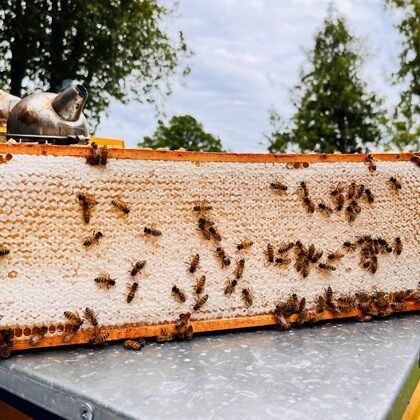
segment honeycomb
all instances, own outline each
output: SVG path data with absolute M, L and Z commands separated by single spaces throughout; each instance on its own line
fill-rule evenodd
M 308 168 L 290 169 L 283 163 L 255 163 L 125 160 L 109 159 L 106 167 L 91 167 L 81 157 L 15 155 L 12 161 L 0 166 L 0 241 L 11 253 L 0 257 L 0 325 L 21 329 L 24 335 L 32 334 L 37 326 L 52 325 L 49 334 L 61 334 L 67 321 L 63 315 L 63 311 L 81 311 L 88 306 L 95 309 L 103 326 L 119 326 L 133 323 L 156 324 L 175 321 L 181 312 L 191 311 L 192 320 L 231 318 L 270 313 L 279 300 L 286 300 L 292 292 L 305 297 L 309 304 L 330 285 L 337 294 L 376 290 L 391 291 L 416 287 L 419 280 L 420 242 L 419 228 L 420 172 L 412 162 L 378 162 L 376 172 L 370 173 L 364 163 L 313 163 Z M 328 274 L 313 267 L 306 279 L 290 265 L 282 266 L 268 263 L 264 251 L 269 242 L 277 249 L 281 243 L 299 240 L 307 246 L 312 243 L 325 252 L 339 250 L 344 241 L 368 234 L 382 237 L 391 243 L 398 235 L 404 244 L 401 256 L 394 253 L 379 256 L 379 267 L 375 274 L 361 268 L 359 252 L 347 252 L 334 271 Z M 339 182 L 363 184 L 374 193 L 375 203 L 360 202 L 362 211 L 351 225 L 343 212 L 335 212 L 329 217 L 319 211 L 309 215 L 295 191 L 302 180 L 306 182 L 312 199 L 316 204 L 323 200 L 330 205 L 330 192 Z M 221 244 L 233 263 L 224 269 L 215 251 L 217 242 L 205 240 L 197 228 L 197 214 L 193 210 L 194 202 L 207 199 L 213 208 L 208 214 L 222 236 Z M 139 260 L 147 260 L 146 267 L 136 276 L 139 286 L 132 303 L 126 303 L 132 265 Z M 98 204 L 93 208 L 90 223 L 85 224 L 77 195 L 82 192 L 93 194 Z M 205 293 L 209 296 L 207 303 L 198 311 L 192 311 L 195 300 L 193 286 L 203 273 L 206 277 Z M 245 258 L 244 272 L 233 295 L 225 296 L 224 289 L 226 282 L 233 279 L 236 261 Z M 116 279 L 115 287 L 99 288 L 94 279 L 104 272 Z M 96 230 L 104 233 L 99 242 L 86 249 L 82 241 Z M 185 303 L 178 302 L 170 292 L 174 283 L 188 295 Z M 200 256 L 200 266 L 194 274 L 187 272 L 187 263 L 197 252 Z M 247 307 L 241 297 L 241 289 L 251 288 L 254 297 L 252 306 Z M 391 175 L 402 181 L 402 190 L 397 194 L 386 184 Z M 286 194 L 278 194 L 269 187 L 275 179 L 289 186 Z M 132 211 L 126 215 L 111 204 L 114 198 L 128 203 Z M 146 237 L 143 232 L 144 226 L 154 226 L 162 232 L 161 237 Z M 238 251 L 235 245 L 247 237 L 255 243 L 250 249 Z M 90 327 L 86 321 L 82 329 Z

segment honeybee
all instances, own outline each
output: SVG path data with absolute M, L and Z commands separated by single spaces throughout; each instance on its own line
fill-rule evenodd
M 93 309 L 86 307 L 84 313 L 85 319 L 87 319 L 95 329 L 98 325 L 97 315 L 99 315 L 93 311 Z
M 8 359 L 12 353 L 13 351 L 13 349 L 7 346 L 3 348 L 0 347 L 0 359 Z M 2 162 L 0 162 L 0 163 L 4 163 Z
M 204 275 L 202 275 L 196 282 L 196 284 L 194 288 L 195 291 L 198 295 L 202 293 L 204 289 L 206 280 L 206 276 Z
M 190 263 L 185 263 L 189 265 L 189 267 L 187 270 L 188 272 L 193 273 L 199 268 L 199 264 L 200 258 L 199 254 L 195 254 L 192 259 Z
M 325 310 L 325 303 L 326 305 L 325 298 L 321 295 L 319 295 L 316 301 L 317 307 L 317 312 L 320 313 L 324 312 Z
M 72 333 L 74 334 L 79 330 L 83 323 L 84 322 L 80 317 L 78 313 L 79 312 L 74 312 L 66 311 L 65 310 L 64 315 L 71 323 L 72 325 Z
M 288 323 L 285 318 L 283 314 L 281 313 L 276 313 L 277 321 L 279 325 L 280 328 L 284 330 L 289 329 L 291 325 L 291 323 Z
M 193 329 L 192 325 L 189 325 L 186 330 L 184 334 L 184 339 L 189 341 L 193 339 Z
M 146 260 L 139 260 L 133 265 L 132 263 L 132 271 L 131 269 L 130 274 L 132 277 L 136 276 L 136 274 L 140 273 L 141 275 L 141 270 L 145 267 L 146 263 Z
M 395 239 L 395 243 L 394 252 L 398 255 L 400 255 L 402 252 L 403 247 L 402 242 L 400 237 L 396 237 Z
M 99 333 L 94 332 L 89 341 L 90 344 L 93 345 L 98 345 L 103 344 L 106 342 L 109 337 L 109 333 L 105 332 L 106 333 L 102 333 L 98 332 Z
M 336 186 L 334 190 L 329 194 L 334 197 L 335 197 L 342 193 L 343 192 L 345 187 L 344 186 L 340 181 Z
M 200 217 L 198 220 L 199 228 L 202 229 L 207 229 L 211 227 L 212 226 L 214 226 L 214 222 L 204 217 Z
M 182 313 L 179 315 L 179 319 L 175 327 L 177 331 L 179 331 L 183 329 L 186 326 L 190 319 L 191 315 L 190 311 L 186 313 Z
M 91 218 L 91 212 L 92 208 L 96 206 L 97 204 L 96 200 L 95 200 L 93 195 L 85 193 L 81 193 L 77 196 L 81 207 L 82 205 L 83 218 L 86 224 L 88 224 Z
M 117 279 L 111 279 L 111 278 L 110 274 L 105 273 L 101 273 L 98 277 L 93 280 L 99 285 L 97 286 L 103 286 L 107 288 L 108 289 L 113 286 L 115 285 L 115 280 Z
M 336 251 L 331 253 L 327 256 L 327 259 L 331 262 L 341 260 L 344 256 L 345 255 L 339 252 L 340 251 Z
M 234 280 L 228 280 L 225 287 L 224 292 L 225 295 L 229 295 L 229 296 L 233 293 L 238 282 L 235 278 Z
M 391 294 L 392 299 L 394 302 L 398 302 L 402 303 L 403 302 L 411 297 L 412 297 L 413 291 L 412 289 L 407 289 L 409 290 L 404 290 L 396 291 Z
M 306 306 L 306 298 L 304 297 L 302 297 L 299 303 L 299 306 L 298 313 L 301 313 L 305 310 Z
M 159 336 L 156 336 L 156 341 L 160 343 L 171 341 L 174 339 L 174 334 L 168 332 L 165 328 L 161 328 L 161 331 Z
M 365 163 L 368 167 L 369 172 L 375 172 L 377 168 L 375 163 L 376 161 L 371 154 L 368 154 L 366 158 L 366 162 Z
M 359 204 L 358 204 L 356 200 L 352 200 L 350 203 L 350 205 L 353 209 L 354 212 L 358 214 L 362 213 L 361 212 L 361 208 Z
M 364 194 L 365 192 L 365 196 L 369 204 L 373 204 L 374 202 L 374 198 L 373 194 L 372 194 L 370 189 L 365 189 Z
M 354 182 L 352 182 L 349 187 L 347 195 L 347 199 L 352 200 L 356 193 L 356 183 Z
M 138 289 L 138 284 L 137 282 L 133 282 L 129 288 L 129 292 L 127 296 L 126 301 L 128 303 L 132 302 Z
M 222 268 L 225 266 L 229 266 L 231 263 L 230 259 L 227 255 L 225 251 L 222 247 L 217 247 L 214 252 L 218 255 L 221 260 L 222 264 Z
M 125 340 L 123 344 L 123 346 L 127 349 L 129 349 L 137 351 L 141 350 L 144 346 L 145 345 L 145 341 L 129 340 Z
M 144 227 L 144 235 L 147 236 L 152 236 L 157 237 L 162 235 L 162 232 L 159 230 L 153 227 Z
M 307 196 L 305 196 L 303 202 L 306 207 L 307 207 L 307 212 L 313 214 L 315 211 L 315 205 L 313 201 Z
M 278 251 L 278 253 L 283 254 L 287 252 L 294 247 L 295 244 L 292 242 L 291 242 L 287 244 L 286 243 L 282 243 L 279 248 Z
M 276 181 L 270 184 L 270 188 L 275 191 L 283 194 L 284 192 L 285 194 L 288 188 L 285 184 L 284 184 L 280 182 Z
M 1 245 L 0 248 L 0 256 L 4 256 L 9 254 L 10 252 L 9 248 L 8 250 L 4 245 Z
M 317 266 L 322 270 L 329 271 L 335 271 L 336 269 L 336 267 L 332 265 L 325 263 L 321 263 Z
M 293 313 L 297 313 L 299 310 L 300 301 L 296 293 L 293 293 L 289 298 L 287 304 L 290 305 L 291 311 Z
M 322 250 L 318 250 L 320 251 L 317 251 L 311 259 L 312 264 L 313 263 L 316 263 L 322 256 L 323 255 L 323 251 Z
M 352 310 L 355 306 L 355 304 L 356 298 L 355 297 L 349 294 L 338 297 L 338 300 L 340 303 L 348 305 Z
M 37 334 L 33 335 L 29 341 L 29 345 L 35 345 L 39 343 L 44 337 L 48 331 L 48 329 L 46 326 L 42 326 L 39 330 Z
M 302 274 L 303 278 L 306 278 L 309 274 L 309 261 L 306 257 L 303 261 Z
M 212 237 L 211 233 L 205 228 L 203 227 L 199 227 L 199 229 L 198 229 L 203 235 L 206 240 L 210 240 Z
M 295 244 L 295 253 L 299 256 L 305 256 L 307 255 L 307 251 L 305 247 L 299 239 Z
M 350 206 L 347 206 L 345 210 L 346 212 L 346 214 L 350 223 L 353 223 L 356 219 L 356 214 L 353 207 L 349 205 Z
M 236 245 L 238 251 L 250 248 L 254 243 L 254 242 L 246 238 L 240 243 Z
M 397 302 L 392 302 L 391 304 L 391 308 L 395 311 L 403 311 L 407 310 L 407 305 L 405 303 Z
M 307 259 L 310 260 L 312 259 L 315 253 L 315 248 L 314 244 L 310 244 L 309 249 L 308 247 L 308 251 L 306 255 Z
M 329 286 L 326 290 L 325 292 L 326 302 L 327 305 L 330 306 L 333 304 L 333 291 L 331 287 Z
M 222 239 L 221 235 L 219 233 L 214 226 L 213 226 L 208 229 L 208 230 L 211 235 L 215 241 L 220 242 Z
M 198 214 L 212 210 L 213 207 L 211 206 L 207 200 L 203 200 L 195 202 L 193 209 L 193 211 L 198 212 L 200 213 Z
M 236 268 L 234 272 L 236 280 L 238 280 L 242 278 L 245 265 L 245 259 L 240 259 L 237 263 L 237 264 Z
M 107 163 L 107 161 L 109 153 L 108 146 L 106 145 L 104 145 L 101 150 L 100 155 L 100 164 L 105 166 Z
M 94 231 L 92 235 L 89 237 L 85 238 L 83 244 L 85 247 L 89 247 L 93 245 L 94 244 L 99 244 L 99 239 L 103 236 L 102 232 L 99 231 L 97 232 Z
M 171 291 L 172 291 L 172 295 L 174 295 L 180 302 L 184 303 L 186 300 L 186 294 L 174 284 Z
M 300 181 L 300 186 L 298 188 L 296 192 L 299 193 L 301 193 L 303 198 L 308 197 L 309 193 L 309 191 L 306 182 L 302 181 L 301 183 Z
M 356 249 L 356 245 L 349 241 L 345 241 L 342 246 L 344 248 L 348 251 L 347 252 L 351 251 L 355 251 Z
M 94 165 L 94 166 L 99 165 L 100 161 L 100 157 L 99 148 L 96 142 L 92 142 L 90 145 L 90 155 L 87 157 L 86 162 L 87 164 Z
M 208 298 L 208 294 L 205 295 L 200 298 L 197 298 L 196 302 L 193 308 L 195 312 L 196 311 L 198 310 L 207 302 Z
M 116 208 L 125 214 L 129 214 L 130 210 L 131 210 L 127 203 L 119 199 L 113 199 L 112 201 L 111 199 L 111 204 Z
M 253 303 L 254 296 L 250 288 L 244 288 L 241 293 L 241 297 L 244 302 L 246 307 L 249 308 Z
M 269 263 L 275 262 L 274 261 L 274 249 L 272 245 L 271 244 L 267 244 L 267 248 L 264 252 L 265 256 L 266 256 Z
M 280 265 L 288 265 L 291 261 L 291 259 L 289 258 L 275 258 L 275 264 Z
M 333 212 L 333 209 L 330 207 L 326 205 L 324 201 L 322 201 L 318 204 L 318 208 L 326 215 L 330 217 Z
M 371 315 L 367 315 L 361 314 L 363 315 L 356 316 L 355 319 L 359 322 L 367 322 L 372 320 L 372 316 Z
M 355 197 L 356 199 L 360 199 L 362 196 L 365 188 L 363 184 L 361 184 L 357 187 L 357 191 Z
M 337 211 L 341 211 L 343 209 L 345 198 L 343 194 L 339 194 L 336 199 L 336 209 Z
M 420 155 L 414 154 L 410 157 L 410 160 L 415 163 L 420 167 Z

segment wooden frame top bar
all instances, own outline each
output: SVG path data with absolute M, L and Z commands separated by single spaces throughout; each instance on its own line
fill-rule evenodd
M 109 158 L 147 160 L 174 161 L 209 162 L 266 163 L 280 163 L 297 162 L 301 163 L 306 162 L 310 163 L 329 162 L 364 162 L 366 159 L 366 154 L 274 154 L 228 153 L 206 152 L 173 151 L 167 150 L 137 149 L 127 149 L 109 148 Z M 60 146 L 44 144 L 13 144 L 5 143 L 0 145 L 0 154 L 4 153 L 51 156 L 65 156 L 82 157 L 86 158 L 90 153 L 90 146 Z M 392 153 L 379 152 L 381 153 L 371 153 L 378 161 L 409 161 L 413 153 L 408 152 Z

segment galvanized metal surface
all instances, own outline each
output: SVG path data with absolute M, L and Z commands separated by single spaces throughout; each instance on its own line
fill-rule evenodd
M 32 94 L 24 98 L 16 104 L 10 113 L 7 124 L 7 128 L 8 134 L 21 135 L 23 139 L 27 135 L 39 135 L 63 137 L 64 136 L 88 136 L 88 128 L 86 120 L 82 112 L 85 103 L 87 99 L 87 90 L 81 85 L 72 85 L 60 94 L 45 92 Z
M 265 419 L 270 418 L 293 419 L 383 419 L 390 413 L 409 376 L 415 373 L 420 381 L 419 355 L 420 347 L 420 315 L 414 314 L 365 323 L 341 322 L 329 323 L 282 332 L 266 330 L 197 336 L 193 341 L 164 344 L 149 344 L 139 353 L 125 350 L 120 343 L 97 349 L 81 348 L 40 351 L 18 355 L 0 364 L 0 386 L 69 419 L 91 418 L 98 419 L 124 418 L 143 419 L 169 418 L 174 419 L 214 419 L 218 418 L 241 419 Z

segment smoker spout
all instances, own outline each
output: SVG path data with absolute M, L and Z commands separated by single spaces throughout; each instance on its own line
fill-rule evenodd
M 57 95 L 52 102 L 52 106 L 55 111 L 65 120 L 70 121 L 77 121 L 81 114 L 87 99 L 88 95 L 87 89 L 83 85 L 79 84 L 73 84 L 65 90 Z

